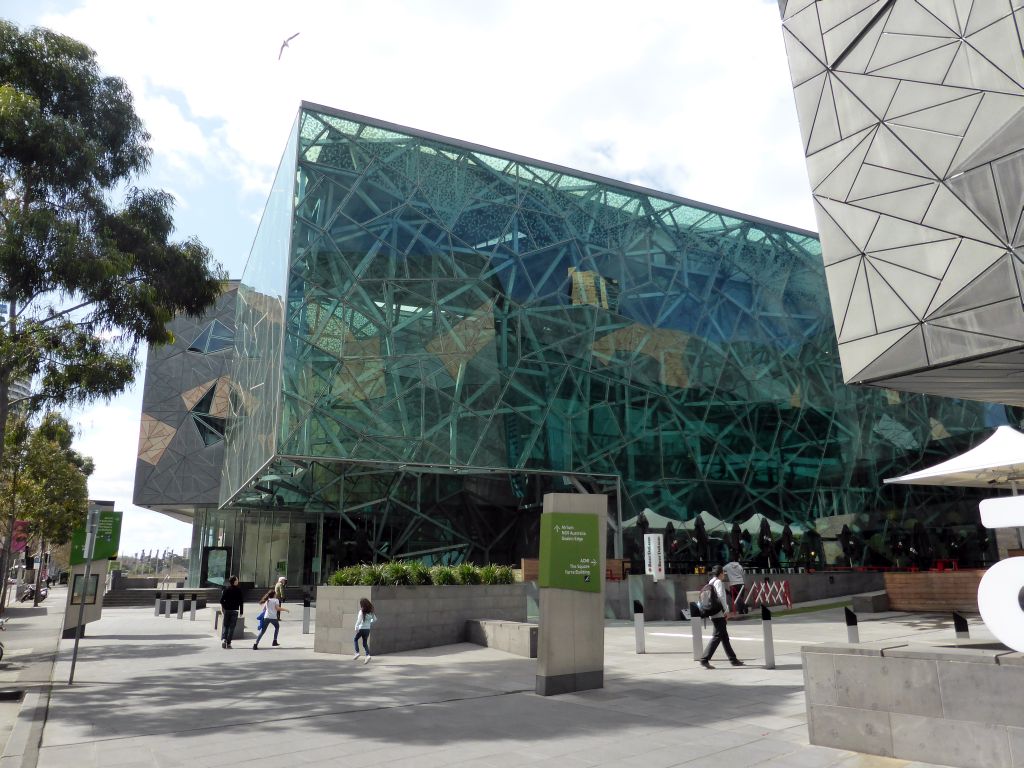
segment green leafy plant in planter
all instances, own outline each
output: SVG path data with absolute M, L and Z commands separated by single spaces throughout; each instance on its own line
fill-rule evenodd
M 458 584 L 455 568 L 447 565 L 435 565 L 430 570 L 431 583 L 439 586 L 450 585 Z
M 344 567 L 334 572 L 328 579 L 328 584 L 334 586 L 353 586 L 361 583 L 361 566 L 356 565 Z
M 361 570 L 359 584 L 365 586 L 378 586 L 386 584 L 384 573 L 384 564 L 364 564 L 360 566 Z
M 413 583 L 411 577 L 410 568 L 409 564 L 399 561 L 387 562 L 381 566 L 381 574 L 384 584 L 391 585 L 409 585 Z
M 344 567 L 332 573 L 327 582 L 333 586 L 435 585 L 489 585 L 514 583 L 514 573 L 511 566 L 500 565 L 489 565 L 481 567 L 466 563 L 455 566 L 439 565 L 428 568 L 420 562 L 393 561 L 379 564 L 363 564 Z
M 456 582 L 462 585 L 477 585 L 481 583 L 481 578 L 480 569 L 475 565 L 468 563 L 463 563 L 455 566 Z
M 422 563 L 418 561 L 408 562 L 409 583 L 413 585 L 429 585 L 432 583 L 430 570 Z

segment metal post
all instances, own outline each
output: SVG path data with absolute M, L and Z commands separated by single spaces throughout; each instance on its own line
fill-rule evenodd
M 617 526 L 614 537 L 613 548 L 614 555 L 616 559 L 622 559 L 624 550 L 623 541 L 624 534 L 623 529 L 621 494 L 621 475 L 616 475 L 616 508 Z
M 179 620 L 183 619 L 185 597 L 185 593 L 179 593 L 178 597 L 177 610 L 177 619 Z
M 770 611 L 767 607 L 762 605 L 761 610 L 763 637 L 766 669 L 775 669 L 775 663 L 772 624 L 772 616 Z
M 85 602 L 89 589 L 92 559 L 94 552 L 99 519 L 99 509 L 93 509 L 88 511 L 86 531 L 86 537 L 83 549 L 83 554 L 85 561 L 85 566 L 82 584 L 82 592 L 80 596 L 78 622 L 76 628 L 75 640 L 68 685 L 73 683 L 79 645 L 83 627 Z M 74 578 L 72 573 L 72 596 L 74 591 Z
M 160 616 L 162 605 L 161 594 L 158 590 L 155 594 L 154 609 L 154 616 Z
M 191 594 L 190 609 L 190 621 L 194 622 L 196 620 L 197 596 L 196 592 Z
M 310 634 L 311 601 L 308 595 L 303 598 L 303 621 L 302 634 Z
M 848 642 L 855 644 L 860 642 L 859 637 L 859 632 L 857 624 L 857 617 L 855 613 L 847 607 L 844 609 L 845 613 L 845 617 L 848 633 Z
M 695 661 L 700 661 L 703 657 L 702 625 L 701 624 L 700 610 L 696 603 L 691 603 L 690 609 L 691 621 L 691 630 L 693 649 L 693 657 Z
M 967 639 L 970 637 L 968 623 L 965 617 L 958 612 L 953 611 L 953 618 L 956 637 L 958 640 Z
M 645 654 L 645 630 L 644 611 L 643 604 L 637 600 L 633 600 L 635 640 L 635 648 L 637 654 Z

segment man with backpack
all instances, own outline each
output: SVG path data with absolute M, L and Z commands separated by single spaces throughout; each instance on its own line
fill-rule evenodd
M 713 577 L 701 591 L 698 603 L 703 618 L 711 618 L 714 626 L 713 636 L 705 648 L 700 663 L 705 669 L 714 669 L 710 662 L 719 644 L 723 646 L 732 666 L 742 666 L 743 662 L 738 659 L 731 645 L 727 630 L 728 604 L 728 599 L 723 581 L 724 568 L 720 565 L 715 565 L 712 569 Z

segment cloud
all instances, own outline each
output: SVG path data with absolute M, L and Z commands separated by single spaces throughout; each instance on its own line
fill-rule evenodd
M 677 195 L 809 228 L 814 219 L 800 151 L 793 151 L 780 169 L 778 145 L 793 148 L 798 133 L 777 8 L 756 0 L 698 4 L 639 4 L 624 13 L 620 4 L 599 0 L 459 2 L 311 2 L 296 6 L 266 2 L 250 3 L 242 14 L 231 4 L 84 0 L 73 11 L 45 16 L 41 21 L 94 46 L 105 69 L 124 77 L 136 94 L 157 148 L 172 163 L 205 175 L 239 194 L 265 196 L 300 100 L 304 99 L 618 178 L 648 178 L 662 181 Z M 587 149 L 605 143 L 615 151 L 602 163 Z M 280 41 L 295 32 L 300 33 L 278 61 Z
M 396 0 L 389 2 L 310 0 L 299 5 L 259 0 L 245 4 L 187 0 L 53 0 L 43 5 L 13 9 L 19 22 L 46 25 L 92 45 L 105 72 L 126 79 L 152 137 L 155 156 L 150 183 L 181 191 L 176 220 L 179 230 L 216 244 L 215 253 L 234 277 L 240 277 L 275 172 L 301 100 L 307 100 L 669 192 L 739 212 L 810 229 L 815 226 L 777 7 L 766 1 L 620 3 L 607 0 Z M 82 412 L 79 448 L 98 461 L 89 489 L 97 498 L 114 498 L 125 512 L 124 549 L 187 545 L 187 525 L 130 506 L 139 420 L 141 386 L 126 395 Z M 300 32 L 278 61 L 281 40 Z

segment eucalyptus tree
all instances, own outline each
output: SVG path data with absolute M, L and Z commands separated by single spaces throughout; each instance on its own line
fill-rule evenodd
M 216 300 L 224 273 L 198 238 L 175 239 L 171 194 L 138 186 L 151 161 L 150 138 L 135 110 L 132 95 L 123 80 L 101 73 L 93 50 L 78 41 L 43 28 L 25 30 L 0 19 L 0 308 L 0 434 L 5 434 L 12 405 L 12 384 L 28 385 L 28 392 L 16 398 L 26 410 L 77 404 L 116 395 L 132 382 L 138 370 L 137 353 L 143 343 L 160 344 L 172 340 L 166 324 L 177 314 L 200 315 Z M 0 440 L 0 463 L 5 448 Z

